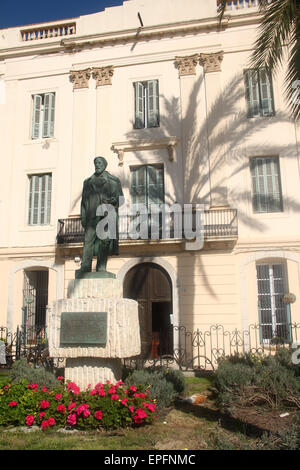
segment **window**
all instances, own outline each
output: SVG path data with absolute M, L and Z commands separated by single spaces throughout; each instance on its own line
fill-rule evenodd
M 251 69 L 245 71 L 245 76 L 246 96 L 248 107 L 248 117 L 269 116 L 274 114 L 274 107 L 273 90 L 271 77 L 268 73 L 265 68 L 261 68 L 257 70 Z
M 137 167 L 131 168 L 131 200 L 132 204 L 144 204 L 147 208 L 152 204 L 159 204 L 164 203 L 164 170 L 163 165 L 144 165 Z
M 54 133 L 54 122 L 55 100 L 55 93 L 47 93 L 43 94 L 39 94 L 33 95 L 33 108 L 32 131 L 32 139 L 37 139 L 53 137 Z
M 163 165 L 144 165 L 137 167 L 131 168 L 131 183 L 130 187 L 131 199 L 131 205 L 138 205 L 134 208 L 139 212 L 139 204 L 144 206 L 140 208 L 142 214 L 145 206 L 148 209 L 148 216 L 146 216 L 146 221 L 143 217 L 141 225 L 137 225 L 137 232 L 140 232 L 140 238 L 161 238 L 162 230 L 162 214 L 152 216 L 151 206 L 156 205 L 164 204 L 164 170 Z M 133 216 L 130 220 L 135 221 L 137 217 Z
M 278 212 L 283 211 L 281 183 L 279 161 L 279 157 L 255 157 L 250 159 L 250 165 L 252 181 L 252 201 L 253 211 L 256 213 Z
M 282 341 L 289 341 L 291 337 L 291 320 L 289 306 L 288 304 L 284 304 L 282 300 L 284 295 L 287 291 L 286 287 L 285 264 L 272 263 L 268 264 L 257 264 L 257 279 L 258 301 L 260 332 L 260 337 L 262 342 L 268 342 L 273 339 L 276 338 Z
M 28 222 L 29 225 L 46 225 L 50 224 L 51 204 L 52 176 L 51 174 L 41 174 L 39 175 L 33 175 L 29 176 L 29 199 Z
M 158 80 L 149 80 L 151 81 L 139 82 L 134 82 L 135 98 L 135 120 L 134 127 L 137 129 L 157 127 L 159 126 L 159 93 Z

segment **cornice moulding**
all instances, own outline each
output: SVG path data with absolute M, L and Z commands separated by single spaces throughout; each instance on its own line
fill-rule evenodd
M 119 31 L 115 31 L 103 34 L 99 33 L 79 36 L 76 34 L 69 38 L 49 38 L 46 40 L 31 41 L 21 42 L 20 46 L 11 47 L 0 50 L 0 59 L 43 53 L 51 53 L 64 50 L 65 52 L 73 53 L 78 52 L 84 48 L 103 47 L 110 44 L 123 43 L 155 39 L 160 39 L 171 36 L 194 34 L 206 29 L 219 31 L 219 22 L 217 17 L 194 21 L 169 24 Z M 259 22 L 261 15 L 259 12 L 246 12 L 248 13 L 230 14 L 225 16 L 221 26 L 222 30 L 243 24 L 251 24 Z M 20 28 L 20 31 L 26 28 L 28 26 Z
M 111 147 L 114 152 L 118 154 L 119 162 L 119 166 L 122 166 L 124 162 L 124 153 L 139 150 L 141 151 L 146 150 L 152 150 L 157 149 L 164 148 L 168 149 L 169 161 L 174 161 L 175 157 L 175 148 L 179 140 L 177 137 L 172 136 L 159 139 L 151 139 L 131 140 L 120 142 L 114 142 Z

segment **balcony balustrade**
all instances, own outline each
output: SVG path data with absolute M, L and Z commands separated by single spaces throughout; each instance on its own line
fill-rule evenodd
M 202 223 L 201 232 L 207 240 L 227 240 L 237 239 L 238 233 L 237 209 L 218 209 L 206 210 L 201 213 L 202 217 Z M 72 217 L 74 218 L 60 219 L 58 221 L 57 245 L 80 244 L 84 242 L 84 231 L 79 217 Z M 179 233 L 174 225 L 175 217 L 172 212 L 170 215 L 170 226 L 167 232 L 162 231 L 161 214 L 158 230 L 158 236 L 154 239 L 162 240 L 185 239 L 184 226 Z M 121 242 L 125 244 L 132 239 L 130 225 L 134 216 L 119 216 L 119 238 Z M 153 234 L 151 237 L 151 215 L 149 215 L 148 230 L 148 236 L 145 240 L 154 240 Z M 195 232 L 195 221 L 192 228 Z
M 57 37 L 63 37 L 73 35 L 76 33 L 76 23 L 69 23 L 67 24 L 51 25 L 40 27 L 38 27 L 26 30 L 22 30 L 21 33 L 22 41 L 27 41 L 40 40 L 52 38 Z

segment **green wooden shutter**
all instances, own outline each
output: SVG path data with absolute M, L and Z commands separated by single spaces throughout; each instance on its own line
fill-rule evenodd
M 40 137 L 41 114 L 42 110 L 42 96 L 40 95 L 34 95 L 33 98 L 33 110 L 32 131 L 32 139 L 36 139 Z
M 246 95 L 248 107 L 248 117 L 252 117 L 259 116 L 260 114 L 259 90 L 258 81 L 258 73 L 253 70 L 247 70 L 245 73 L 245 77 Z
M 283 210 L 282 199 L 281 183 L 279 165 L 279 157 L 268 157 L 264 158 L 256 157 L 251 159 L 250 167 L 251 165 L 252 188 L 253 196 L 252 194 L 253 208 L 253 212 L 279 212 Z
M 151 80 L 147 82 L 147 127 L 155 127 L 159 126 L 159 99 L 158 80 Z
M 135 123 L 134 127 L 138 129 L 144 128 L 145 126 L 145 97 L 144 86 L 142 82 L 136 82 L 134 83 L 135 93 Z
M 143 204 L 147 205 L 147 179 L 146 166 L 142 166 L 131 169 L 131 186 L 130 190 L 131 194 L 131 204 Z
M 55 93 L 46 93 L 44 96 L 44 112 L 43 133 L 43 137 L 45 138 L 49 137 L 53 137 L 54 133 L 54 122 L 55 100 Z
M 34 175 L 30 176 L 29 200 L 28 223 L 30 225 L 46 225 L 50 223 L 51 207 L 52 174 L 45 174 L 43 175 Z
M 147 181 L 148 207 L 152 204 L 160 204 L 164 203 L 164 181 L 163 166 L 157 166 L 147 165 Z
M 261 69 L 259 69 L 259 85 L 261 105 L 261 112 L 263 116 L 267 116 L 273 114 L 273 96 L 271 80 L 265 68 Z

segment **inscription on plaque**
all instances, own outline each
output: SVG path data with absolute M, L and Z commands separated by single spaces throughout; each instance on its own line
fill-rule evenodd
M 61 317 L 60 344 L 62 346 L 77 345 L 75 346 L 86 345 L 105 345 L 107 338 L 107 312 L 62 312 Z

